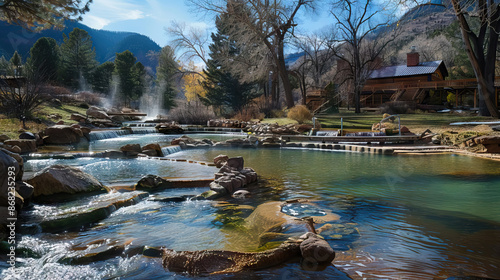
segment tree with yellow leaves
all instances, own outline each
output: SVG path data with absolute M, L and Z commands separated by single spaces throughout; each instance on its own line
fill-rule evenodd
M 195 65 L 193 61 L 190 61 L 187 67 L 184 68 L 184 72 L 183 79 L 184 84 L 183 87 L 187 101 L 189 102 L 198 100 L 200 97 L 204 98 L 206 94 L 206 90 L 203 87 L 201 83 L 205 80 L 205 76 L 201 69 Z

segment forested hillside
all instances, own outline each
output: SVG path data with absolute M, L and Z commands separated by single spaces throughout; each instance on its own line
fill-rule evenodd
M 38 33 L 28 31 L 18 26 L 10 25 L 4 22 L 0 22 L 0 58 L 3 54 L 7 60 L 11 57 L 16 49 L 22 57 L 24 62 L 28 54 L 30 49 L 37 40 L 42 37 L 49 37 L 53 38 L 60 44 L 63 40 L 63 34 L 68 34 L 75 28 L 79 28 L 88 32 L 92 39 L 96 52 L 96 58 L 99 63 L 113 60 L 116 53 L 120 53 L 126 50 L 130 50 L 144 66 L 155 69 L 155 63 L 145 55 L 150 51 L 160 52 L 160 46 L 146 36 L 131 32 L 117 32 L 93 29 L 78 22 L 72 21 L 67 21 L 64 30 L 49 29 Z

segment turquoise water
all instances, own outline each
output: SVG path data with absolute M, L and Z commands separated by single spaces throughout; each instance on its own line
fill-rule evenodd
M 245 201 L 226 199 L 233 205 L 256 206 L 267 201 L 305 198 L 316 201 L 317 208 L 307 210 L 317 212 L 325 209 L 342 217 L 322 234 L 337 253 L 334 265 L 322 271 L 308 271 L 296 262 L 261 271 L 209 277 L 216 279 L 234 278 L 255 279 L 346 279 L 350 277 L 356 279 L 445 279 L 452 276 L 472 275 L 500 279 L 500 163 L 476 158 L 450 155 L 416 156 L 388 156 L 340 152 L 288 149 L 212 149 L 208 150 L 187 150 L 172 154 L 167 157 L 210 162 L 216 155 L 243 156 L 246 166 L 254 168 L 267 183 L 251 189 L 253 197 Z M 181 279 L 193 277 L 165 272 L 158 259 L 135 256 L 121 256 L 84 265 L 66 265 L 57 261 L 72 253 L 75 247 L 101 239 L 116 242 L 132 241 L 133 246 L 163 246 L 179 250 L 228 249 L 240 248 L 244 239 L 235 239 L 233 229 L 228 221 L 236 222 L 249 215 L 211 202 L 196 201 L 176 202 L 160 202 L 146 199 L 138 204 L 120 209 L 101 222 L 79 232 L 23 235 L 20 246 L 35 248 L 41 257 L 24 259 L 15 273 L 26 279 Z M 95 176 L 105 184 L 129 184 L 149 173 L 167 177 L 197 178 L 209 176 L 215 172 L 215 168 L 194 163 L 139 159 L 119 160 L 81 158 L 73 160 L 34 160 L 26 162 L 26 169 L 33 172 L 55 163 L 72 164 Z M 198 194 L 205 189 L 175 189 L 153 194 L 160 197 Z M 24 215 L 49 215 L 63 205 L 38 206 Z

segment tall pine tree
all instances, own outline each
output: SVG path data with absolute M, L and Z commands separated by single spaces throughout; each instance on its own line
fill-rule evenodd
M 58 80 L 58 71 L 60 64 L 60 54 L 59 47 L 55 39 L 47 37 L 42 37 L 36 41 L 36 42 L 30 50 L 30 54 L 29 63 L 34 70 L 39 72 L 42 77 L 44 81 L 49 81 L 54 82 Z
M 115 69 L 115 63 L 108 61 L 100 65 L 92 72 L 90 82 L 92 85 L 94 91 L 101 93 L 108 94 L 110 91 L 110 87 L 113 73 Z
M 128 50 L 124 51 L 124 52 L 116 54 L 115 63 L 115 73 L 119 76 L 120 91 L 123 99 L 128 106 L 130 106 L 130 102 L 137 99 L 135 88 L 136 82 L 133 71 L 134 66 L 136 62 L 135 56 Z
M 219 113 L 235 112 L 239 111 L 254 98 L 258 97 L 261 93 L 257 85 L 253 83 L 241 83 L 238 76 L 231 74 L 225 65 L 230 61 L 234 61 L 234 58 L 239 55 L 239 51 L 227 30 L 227 20 L 225 20 L 226 15 L 222 15 L 221 17 L 217 17 L 216 21 L 217 33 L 211 33 L 212 43 L 209 47 L 210 51 L 210 58 L 207 63 L 207 68 L 203 71 L 206 78 L 201 84 L 207 92 L 204 98 L 200 96 L 200 100 L 206 105 L 213 106 L 219 109 Z
M 176 84 L 175 80 L 175 76 L 179 71 L 179 66 L 175 58 L 175 52 L 171 47 L 167 45 L 160 52 L 159 56 L 159 60 L 157 68 L 157 84 L 162 92 L 163 104 L 164 109 L 170 109 L 175 106 L 175 98 L 177 94 Z
M 84 30 L 75 27 L 69 34 L 69 36 L 64 35 L 63 42 L 60 47 L 62 58 L 63 79 L 65 84 L 74 88 L 78 88 L 81 77 L 89 80 L 90 74 L 97 64 L 95 57 L 96 57 L 95 50 L 92 46 L 92 40 L 90 35 Z
M 18 76 L 22 75 L 22 70 L 21 72 L 22 66 L 22 58 L 16 50 L 10 60 L 10 63 L 13 69 L 14 73 L 12 73 L 13 75 Z

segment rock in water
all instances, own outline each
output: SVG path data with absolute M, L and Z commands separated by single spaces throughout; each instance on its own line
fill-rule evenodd
M 252 269 L 262 269 L 275 266 L 300 256 L 299 243 L 294 241 L 284 243 L 277 248 L 256 253 L 249 253 L 218 250 L 186 251 L 178 251 L 167 249 L 163 249 L 163 266 L 170 271 L 175 272 L 185 272 L 196 275 L 203 274 L 210 274 L 229 273 Z
M 317 235 L 310 232 L 300 238 L 307 237 L 300 245 L 301 254 L 305 261 L 310 263 L 325 264 L 331 263 L 335 257 L 335 252 L 328 243 L 328 242 L 323 239 Z
M 54 125 L 56 126 L 49 127 L 43 131 L 42 136 L 43 134 L 43 140 L 45 144 L 49 144 L 63 145 L 79 143 L 80 139 L 83 135 L 81 129 L 76 128 L 66 125 Z
M 150 189 L 165 188 L 169 187 L 168 181 L 156 175 L 149 174 L 140 179 L 135 186 L 136 189 L 146 189 L 146 190 Z
M 43 169 L 30 179 L 26 181 L 34 187 L 34 197 L 51 195 L 56 194 L 74 194 L 105 190 L 104 189 L 103 185 L 94 177 L 74 167 L 63 165 L 54 165 Z

